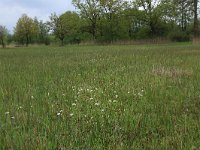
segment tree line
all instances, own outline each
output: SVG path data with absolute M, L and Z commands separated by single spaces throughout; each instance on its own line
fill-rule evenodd
M 13 42 L 18 44 L 27 46 L 31 43 L 45 44 L 48 45 L 52 43 L 59 43 L 60 45 L 69 44 L 77 44 L 86 41 L 105 42 L 107 43 L 119 40 L 131 40 L 150 39 L 160 37 L 167 38 L 173 41 L 188 41 L 193 37 L 199 37 L 198 5 L 198 0 L 133 0 L 129 1 L 125 0 L 72 0 L 72 3 L 75 7 L 77 11 L 68 11 L 60 15 L 54 13 L 49 16 L 49 21 L 45 22 L 36 18 L 38 17 L 32 18 L 24 14 L 19 18 L 14 29 L 14 34 L 9 36 L 7 28 L 1 25 L 0 26 L 0 42 L 4 48 L 6 44 Z

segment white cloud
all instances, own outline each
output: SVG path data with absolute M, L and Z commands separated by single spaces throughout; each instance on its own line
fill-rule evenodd
M 32 1 L 28 0 L 6 0 L 2 2 L 0 0 L 0 15 L 1 13 L 0 25 L 4 25 L 12 32 L 14 26 L 15 26 L 18 19 L 22 14 L 26 13 L 28 16 L 33 17 L 37 16 L 39 20 L 47 20 L 51 13 L 55 12 L 58 14 L 64 13 L 66 11 L 70 10 L 74 10 L 74 8 L 71 3 L 71 0 L 56 0 L 58 1 L 52 0 L 36 0 Z

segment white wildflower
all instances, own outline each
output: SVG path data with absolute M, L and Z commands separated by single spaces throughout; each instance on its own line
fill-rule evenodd
M 61 116 L 61 113 L 59 112 L 58 111 L 57 116 Z
M 11 119 L 15 119 L 14 115 L 13 117 L 12 115 Z
M 76 106 L 76 103 L 72 103 L 72 106 Z
M 74 114 L 72 113 L 70 113 L 71 118 Z
M 113 100 L 113 103 L 116 103 L 117 101 L 118 100 Z
M 142 97 L 143 96 L 139 91 L 138 96 Z
M 34 96 L 31 96 L 31 99 L 34 99 Z
M 11 112 L 5 112 L 5 115 L 7 115 Z
M 116 98 L 118 98 L 118 95 L 115 95 Z
M 96 107 L 97 106 L 101 105 L 99 103 L 95 103 Z

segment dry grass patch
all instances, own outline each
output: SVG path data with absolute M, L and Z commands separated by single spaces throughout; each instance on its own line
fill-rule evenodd
M 186 76 L 191 76 L 193 75 L 193 71 L 191 70 L 185 70 L 174 67 L 170 68 L 164 67 L 154 67 L 152 71 L 153 74 L 157 76 L 167 77 L 174 78 Z

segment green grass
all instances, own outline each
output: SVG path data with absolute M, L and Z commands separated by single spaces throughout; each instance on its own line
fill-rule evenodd
M 154 150 L 169 149 L 200 149 L 200 46 L 183 43 L 185 44 L 129 46 L 78 46 L 56 47 L 37 47 L 4 49 L 0 49 L 0 149 L 26 149 L 30 150 L 43 149 L 137 149 L 150 149 Z

